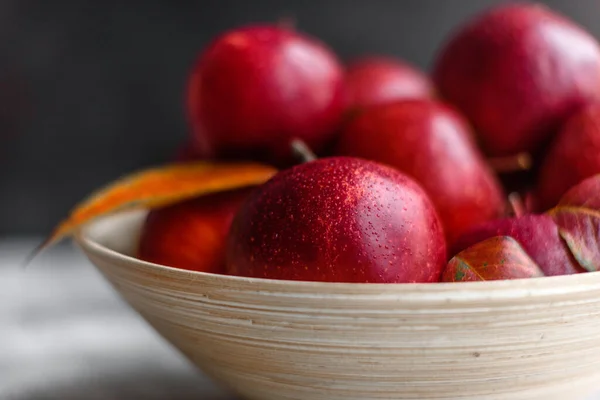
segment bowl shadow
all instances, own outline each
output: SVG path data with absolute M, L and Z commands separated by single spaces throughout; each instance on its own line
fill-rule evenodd
M 142 400 L 239 400 L 238 398 L 217 388 L 209 381 L 196 373 L 185 374 L 180 371 L 169 372 L 164 370 L 156 371 L 120 371 L 118 376 L 112 376 L 90 377 L 83 380 L 76 379 L 72 382 L 66 382 L 48 387 L 39 386 L 35 388 L 24 389 L 18 394 L 9 395 L 9 400 L 79 400 L 83 399 L 94 400 L 127 400 L 131 399 Z

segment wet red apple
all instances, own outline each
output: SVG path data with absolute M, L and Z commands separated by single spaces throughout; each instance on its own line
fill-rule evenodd
M 600 98 L 600 48 L 595 38 L 573 22 L 541 4 L 505 4 L 489 9 L 474 18 L 458 30 L 440 52 L 434 70 L 434 80 L 442 97 L 459 108 L 473 124 L 486 151 L 493 155 L 510 155 L 525 151 L 536 152 L 570 115 L 591 99 Z
M 406 62 L 389 57 L 374 56 L 357 59 L 349 64 L 346 71 L 346 87 L 349 110 L 361 109 L 373 105 L 380 104 L 402 99 L 413 98 L 430 98 L 434 96 L 433 85 L 425 74 Z
M 600 103 L 594 103 L 584 108 L 569 119 L 552 143 L 545 157 L 540 170 L 537 188 L 537 195 L 542 210 L 548 209 L 556 205 L 563 194 L 573 186 L 584 179 L 600 172 Z
M 381 283 L 420 282 L 437 282 L 446 263 L 446 248 L 441 224 L 429 198 L 417 183 L 397 170 L 371 161 L 347 157 L 333 157 L 305 163 L 279 173 L 250 196 L 240 209 L 232 225 L 227 246 L 227 269 L 229 274 L 262 278 L 310 281 Z
M 520 279 L 545 276 L 538 265 L 528 256 L 519 243 L 509 236 L 496 236 L 475 244 L 462 251 L 450 260 L 442 275 L 442 282 L 484 281 L 495 280 Z
M 368 108 L 349 122 L 341 134 L 338 145 L 338 154 L 353 156 L 374 160 L 392 166 L 414 178 L 424 188 L 435 205 L 443 223 L 449 245 L 466 230 L 483 222 L 500 217 L 505 209 L 505 202 L 500 185 L 473 141 L 472 134 L 466 121 L 452 109 L 434 100 L 405 100 Z
M 575 259 L 560 234 L 559 228 L 551 216 L 543 214 L 543 215 L 528 214 L 514 218 L 507 218 L 490 221 L 472 229 L 461 237 L 453 246 L 452 254 L 456 254 L 473 245 L 489 238 L 497 236 L 509 236 L 516 240 L 547 276 L 574 274 L 585 271 Z
M 226 32 L 217 38 L 200 56 L 194 68 L 188 84 L 188 113 L 192 126 L 194 139 L 205 144 L 221 157 L 250 157 L 280 163 L 292 159 L 289 145 L 292 138 L 301 139 L 318 153 L 331 141 L 344 110 L 344 93 L 343 68 L 334 54 L 327 46 L 313 38 L 281 26 L 253 25 Z
M 138 247 L 138 257 L 143 260 L 176 268 L 213 273 L 225 273 L 225 242 L 233 218 L 241 203 L 246 199 L 252 189 L 241 189 L 201 197 L 161 208 L 150 212 L 143 227 Z

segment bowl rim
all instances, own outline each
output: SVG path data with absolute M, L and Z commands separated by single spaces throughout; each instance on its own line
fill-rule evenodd
M 534 293 L 548 295 L 583 292 L 600 289 L 600 271 L 558 276 L 549 276 L 508 280 L 455 282 L 411 283 L 355 283 L 281 280 L 228 275 L 181 269 L 145 261 L 117 251 L 93 239 L 90 234 L 96 225 L 108 219 L 114 219 L 118 222 L 109 227 L 114 231 L 126 216 L 141 211 L 140 210 L 122 211 L 99 218 L 75 230 L 72 236 L 73 241 L 86 255 L 91 254 L 120 266 L 128 264 L 137 266 L 155 274 L 180 278 L 196 282 L 207 279 L 213 284 L 220 284 L 224 287 L 235 285 L 240 285 L 260 291 L 296 291 L 329 294 L 381 294 L 442 293 L 448 297 L 459 298 L 467 294 L 471 300 L 482 298 L 489 299 L 498 295 L 503 298 L 512 297 L 530 296 Z

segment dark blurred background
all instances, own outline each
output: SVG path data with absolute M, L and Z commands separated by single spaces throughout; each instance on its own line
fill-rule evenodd
M 344 60 L 367 53 L 395 54 L 428 71 L 437 50 L 448 33 L 466 18 L 484 8 L 503 1 L 481 0 L 337 0 L 303 1 L 299 0 L 139 1 L 114 0 L 94 1 L 0 0 L 0 236 L 44 234 L 80 199 L 99 186 L 135 169 L 166 161 L 186 135 L 182 98 L 187 74 L 196 55 L 220 31 L 251 22 L 272 22 L 284 17 L 295 18 L 298 29 L 318 37 L 332 46 Z M 545 3 L 575 20 L 600 38 L 600 0 L 553 0 Z

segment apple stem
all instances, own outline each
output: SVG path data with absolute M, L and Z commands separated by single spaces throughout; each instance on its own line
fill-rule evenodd
M 313 161 L 317 159 L 317 157 L 308 146 L 305 142 L 299 139 L 293 139 L 291 143 L 291 147 L 294 154 L 297 158 L 303 162 L 309 162 Z
M 511 213 L 516 217 L 521 217 L 527 213 L 525 205 L 519 193 L 513 192 L 508 195 L 508 202 Z
M 492 169 L 498 173 L 508 173 L 521 171 L 525 171 L 529 170 L 532 166 L 533 162 L 530 154 L 525 152 L 510 156 L 500 157 L 494 157 L 488 159 L 488 163 Z

